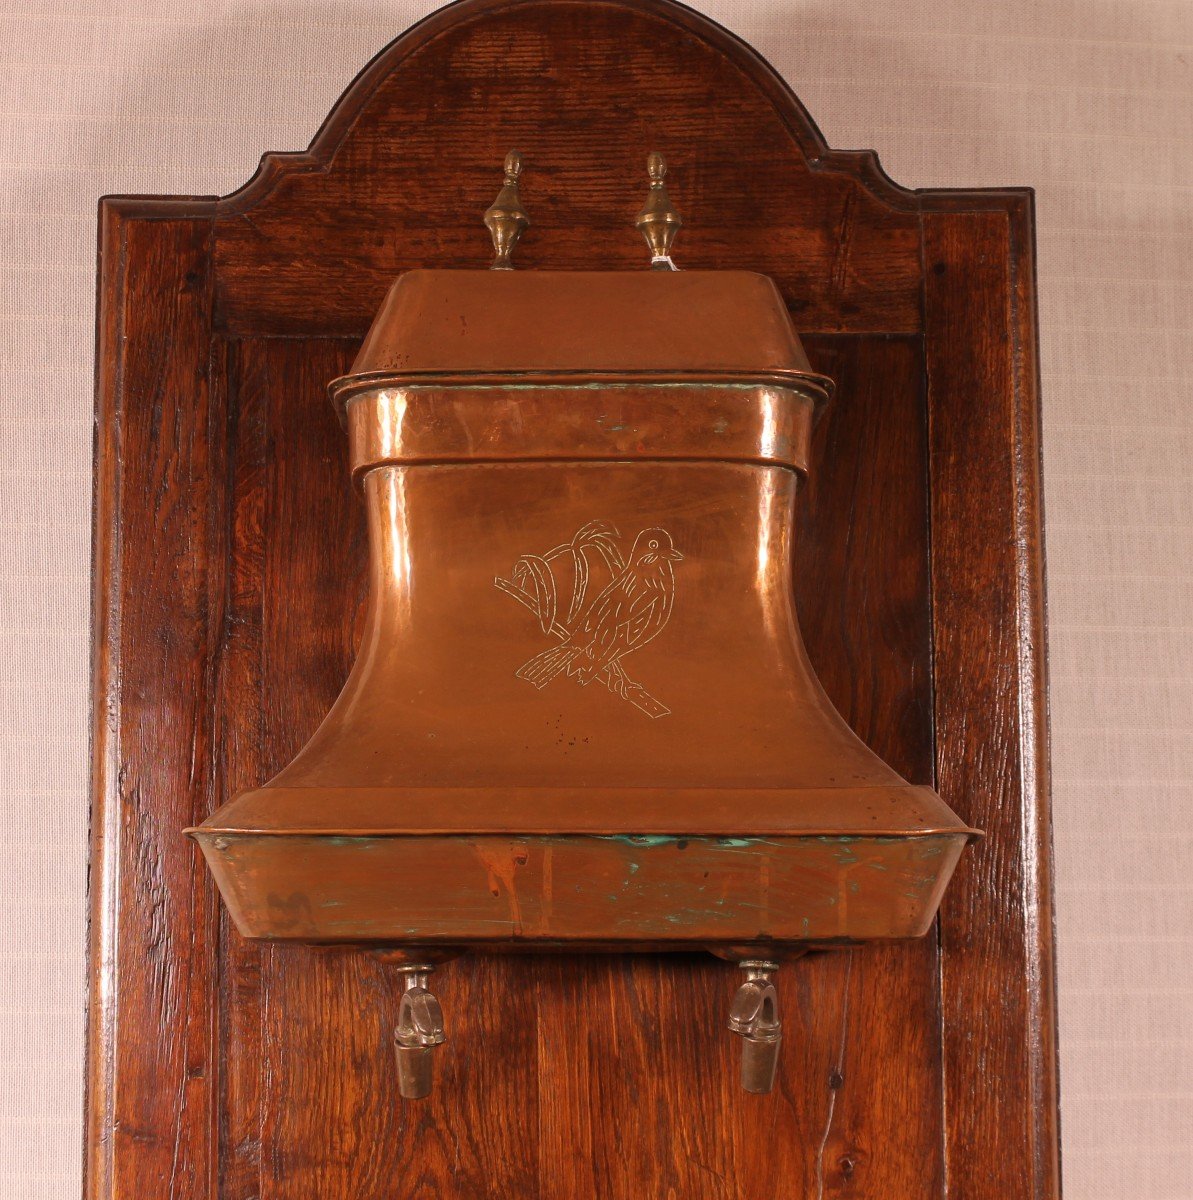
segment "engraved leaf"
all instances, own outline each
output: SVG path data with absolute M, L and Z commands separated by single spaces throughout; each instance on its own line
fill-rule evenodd
M 548 563 L 538 555 L 524 555 L 517 562 L 511 575 L 515 583 L 534 598 L 536 615 L 544 633 L 550 633 L 555 623 L 557 608 L 557 599 L 555 579 Z
M 624 568 L 625 564 L 619 544 L 619 532 L 615 526 L 606 521 L 597 520 L 587 524 L 579 530 L 573 539 L 572 545 L 578 549 L 592 547 L 596 548 L 601 554 L 612 573 L 620 573 Z
M 577 548 L 573 545 L 572 552 L 574 563 L 574 581 L 572 599 L 568 609 L 567 624 L 570 629 L 583 605 L 587 593 L 589 578 L 589 569 L 587 559 L 582 548 Z
M 598 519 L 590 522 L 579 529 L 573 539 L 573 544 L 581 543 L 596 535 L 606 535 L 615 539 L 620 537 L 618 529 L 610 522 Z

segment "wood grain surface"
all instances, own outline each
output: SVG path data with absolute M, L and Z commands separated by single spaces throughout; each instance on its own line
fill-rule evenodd
M 909 193 L 888 181 L 871 154 L 830 152 L 799 102 L 748 47 L 692 11 L 663 0 L 463 0 L 400 37 L 360 74 L 305 154 L 271 156 L 231 198 L 109 199 L 101 204 L 96 469 L 92 931 L 87 1191 L 92 1200 L 450 1198 L 713 1197 L 1053 1198 L 1058 1188 L 1031 209 L 1025 192 Z M 831 698 L 866 742 L 912 782 L 933 783 L 962 817 L 991 835 L 959 868 L 935 935 L 915 943 L 812 955 L 781 972 L 786 1038 L 777 1091 L 761 1098 L 740 1092 L 726 1014 L 736 972 L 704 955 L 465 956 L 435 976 L 450 1028 L 435 1095 L 416 1105 L 399 1101 L 389 1039 L 400 991 L 392 968 L 363 951 L 247 944 L 225 918 L 200 857 L 180 831 L 287 763 L 330 706 L 350 667 L 365 597 L 364 514 L 348 483 L 346 443 L 323 387 L 346 367 L 393 275 L 411 266 L 483 266 L 488 244 L 480 220 L 511 144 L 526 160 L 523 195 L 535 223 L 518 252 L 523 267 L 640 269 L 645 254 L 630 223 L 642 199 L 645 151 L 668 153 L 671 193 L 687 223 L 675 247 L 681 266 L 755 269 L 776 278 L 814 364 L 841 385 L 815 433 L 794 581 L 808 651 Z

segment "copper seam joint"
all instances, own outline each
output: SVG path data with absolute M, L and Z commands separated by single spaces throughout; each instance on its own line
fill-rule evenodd
M 404 1099 L 421 1099 L 430 1095 L 433 1087 L 433 1051 L 446 1040 L 443 1014 L 439 1001 L 427 986 L 433 966 L 426 963 L 411 963 L 396 968 L 404 975 L 404 987 L 394 1039 L 399 1078 L 399 1092 Z
M 741 1063 L 741 1084 L 745 1091 L 756 1094 L 767 1094 L 773 1089 L 782 1034 L 778 1011 L 778 999 L 772 976 L 779 967 L 779 962 L 762 959 L 742 960 L 738 965 L 747 975 L 735 994 L 730 1009 L 728 1028 L 743 1039 Z

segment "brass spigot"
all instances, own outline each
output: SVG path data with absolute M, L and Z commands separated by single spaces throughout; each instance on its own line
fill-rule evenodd
M 781 1024 L 778 1014 L 778 997 L 771 975 L 780 967 L 776 961 L 760 960 L 743 960 L 739 965 L 746 974 L 746 979 L 737 990 L 732 1001 L 728 1023 L 729 1030 L 742 1037 L 741 1085 L 748 1093 L 768 1094 L 774 1087 L 781 1036 Z
M 396 969 L 403 973 L 405 989 L 400 1004 L 399 1017 L 394 1036 L 401 1096 L 405 1099 L 420 1099 L 429 1096 L 433 1086 L 433 1050 L 446 1040 L 443 1014 L 438 1000 L 427 986 L 429 975 L 434 968 L 428 963 L 403 964 Z
M 511 255 L 524 230 L 530 225 L 530 219 L 521 202 L 518 187 L 518 180 L 522 167 L 521 157 L 518 151 L 512 149 L 506 156 L 504 163 L 504 182 L 496 198 L 484 215 L 484 223 L 489 230 L 495 251 L 495 257 L 491 265 L 492 270 L 513 270 Z
M 647 198 L 637 217 L 635 224 L 645 240 L 651 252 L 651 270 L 678 270 L 670 256 L 671 245 L 683 223 L 679 214 L 672 205 L 664 182 L 668 167 L 663 155 L 656 151 L 648 154 L 647 163 L 650 186 Z

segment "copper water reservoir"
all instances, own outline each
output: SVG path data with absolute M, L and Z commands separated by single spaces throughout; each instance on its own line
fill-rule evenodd
M 832 385 L 812 371 L 772 281 L 743 272 L 543 272 L 420 270 L 395 282 L 349 375 L 330 385 L 348 432 L 353 476 L 368 511 L 371 599 L 359 656 L 339 699 L 304 750 L 270 783 L 239 795 L 194 831 L 241 933 L 250 937 L 413 945 L 807 945 L 914 936 L 926 931 L 964 845 L 973 834 L 929 787 L 909 785 L 859 741 L 830 704 L 810 667 L 797 625 L 790 582 L 798 498 L 813 422 Z

